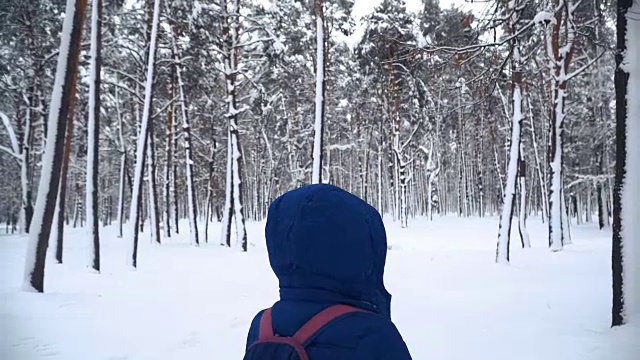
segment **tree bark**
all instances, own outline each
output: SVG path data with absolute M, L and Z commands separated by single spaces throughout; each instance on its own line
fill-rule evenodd
M 221 243 L 231 247 L 231 222 L 235 219 L 236 231 L 236 239 L 243 251 L 247 251 L 247 240 L 242 195 L 242 154 L 240 144 L 237 119 L 240 111 L 237 107 L 237 81 L 239 54 L 239 45 L 238 28 L 240 27 L 239 17 L 235 14 L 239 13 L 239 0 L 228 0 L 223 8 L 227 11 L 224 21 L 224 34 L 223 49 L 225 65 L 225 76 L 227 96 L 228 142 L 227 167 L 227 178 L 225 204 L 222 227 L 222 236 Z
M 313 152 L 312 156 L 313 160 L 312 184 L 317 184 L 322 183 L 322 174 L 323 166 L 322 162 L 323 142 L 323 132 L 325 112 L 325 94 L 326 88 L 325 79 L 326 61 L 325 52 L 324 15 L 324 0 L 315 0 L 315 5 L 314 7 L 316 19 L 316 45 L 317 49 L 316 60 L 316 88 L 315 111 L 314 140 Z
M 101 103 L 100 96 L 101 72 L 102 22 L 102 0 L 92 0 L 91 43 L 91 56 L 89 108 L 87 131 L 88 130 L 86 196 L 86 200 L 88 232 L 92 242 L 92 249 L 90 262 L 89 266 L 96 272 L 100 272 L 100 248 L 99 225 L 98 183 L 99 171 L 99 140 Z
M 155 68 L 155 60 L 157 40 L 157 31 L 159 19 L 160 7 L 160 0 L 154 0 L 153 18 L 148 60 L 145 93 L 145 100 L 142 120 L 138 137 L 134 183 L 130 211 L 130 225 L 131 247 L 128 259 L 128 264 L 134 268 L 137 268 L 137 256 L 138 248 L 139 228 L 141 220 L 140 210 L 142 203 L 142 194 L 143 177 L 147 147 L 147 140 L 149 132 L 149 123 L 151 119 L 151 113 L 153 98 L 153 83 Z
M 640 11 L 640 4 L 631 0 L 620 0 L 618 3 L 616 69 L 615 76 L 616 98 L 616 154 L 613 214 L 612 278 L 613 290 L 612 327 L 640 321 L 640 296 L 638 289 L 640 281 L 640 265 L 638 261 L 640 257 L 640 230 L 637 223 L 639 211 L 637 201 L 640 190 L 640 167 L 639 162 L 640 148 L 638 144 L 640 108 L 636 102 L 640 94 L 640 45 L 635 41 L 640 31 L 640 25 L 637 20 L 637 15 Z
M 175 70 L 177 78 L 180 97 L 182 121 L 182 126 L 185 154 L 185 170 L 187 186 L 188 212 L 190 227 L 190 239 L 192 245 L 199 246 L 199 237 L 197 225 L 197 208 L 194 179 L 194 158 L 192 152 L 192 148 L 190 124 L 188 113 L 188 109 L 182 76 L 182 72 L 177 45 L 175 41 L 175 35 L 172 39 L 173 45 L 173 51 L 175 55 Z
M 152 242 L 159 244 L 161 244 L 160 228 L 159 221 L 160 223 L 160 218 L 158 202 L 158 197 L 156 173 L 157 172 L 156 159 L 154 127 L 153 121 L 150 121 L 149 127 L 147 151 L 148 177 L 147 184 L 149 200 L 149 209 L 150 229 Z
M 84 19 L 87 5 L 86 0 L 67 0 L 66 8 L 57 67 L 48 122 L 50 127 L 42 167 L 42 175 L 33 220 L 31 224 L 25 268 L 24 289 L 39 292 L 44 292 L 44 282 L 46 254 L 58 192 L 60 180 L 64 141 L 68 119 L 74 112 L 77 74 Z

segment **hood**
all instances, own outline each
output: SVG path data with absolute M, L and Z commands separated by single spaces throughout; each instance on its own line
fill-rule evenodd
M 390 294 L 386 291 L 383 280 L 387 248 L 386 234 L 381 217 L 377 210 L 356 196 L 332 185 L 322 184 L 306 186 L 286 193 L 274 201 L 269 208 L 265 233 L 271 267 L 279 280 L 281 300 L 295 300 L 346 303 L 390 317 Z

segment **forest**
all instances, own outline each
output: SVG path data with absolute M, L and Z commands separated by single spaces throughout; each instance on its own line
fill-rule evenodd
M 353 15 L 355 0 L 1 0 L 0 7 L 0 220 L 4 233 L 29 233 L 24 287 L 43 292 L 47 252 L 63 264 L 69 229 L 85 227 L 91 256 L 87 266 L 101 272 L 101 228 L 108 228 L 127 243 L 126 258 L 128 266 L 144 268 L 137 253 L 142 235 L 158 245 L 184 233 L 195 248 L 207 243 L 252 252 L 249 224 L 264 221 L 270 203 L 283 192 L 311 183 L 332 183 L 360 197 L 403 230 L 442 218 L 490 218 L 495 227 L 493 263 L 509 264 L 513 248 L 531 248 L 529 222 L 544 222 L 544 243 L 555 254 L 572 244 L 574 227 L 592 224 L 602 231 L 613 229 L 613 325 L 626 323 L 625 298 L 634 295 L 633 283 L 640 283 L 640 267 L 631 261 L 640 255 L 636 229 L 640 152 L 632 139 L 640 135 L 639 5 L 637 0 L 487 0 L 474 3 L 473 12 L 464 6 L 444 5 L 435 0 L 421 0 L 418 11 L 409 10 L 403 0 L 382 0 L 360 19 Z

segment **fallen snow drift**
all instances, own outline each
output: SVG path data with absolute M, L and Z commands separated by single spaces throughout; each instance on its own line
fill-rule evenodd
M 127 242 L 116 238 L 116 227 L 102 229 L 102 275 L 91 274 L 85 266 L 88 243 L 82 230 L 69 229 L 64 265 L 47 264 L 44 295 L 20 291 L 27 237 L 0 235 L 0 359 L 242 359 L 246 332 L 254 313 L 277 300 L 277 282 L 270 270 L 264 247 L 263 224 L 249 224 L 248 228 L 251 245 L 247 254 L 217 246 L 220 229 L 215 225 L 209 228 L 211 244 L 196 248 L 189 245 L 188 234 L 159 246 L 150 244 L 148 229 L 141 237 L 138 271 L 132 271 L 126 266 Z M 518 250 L 516 230 L 512 239 L 512 266 L 494 265 L 498 218 L 472 219 L 442 218 L 433 222 L 413 221 L 408 229 L 400 229 L 397 223 L 387 222 L 391 249 L 386 272 L 387 287 L 393 295 L 392 314 L 415 359 L 480 360 L 637 360 L 640 353 L 640 331 L 636 328 L 610 329 L 611 278 L 610 273 L 610 233 L 588 226 L 573 229 L 575 244 L 556 254 L 546 250 L 547 237 L 542 224 L 532 219 L 530 227 L 533 250 Z

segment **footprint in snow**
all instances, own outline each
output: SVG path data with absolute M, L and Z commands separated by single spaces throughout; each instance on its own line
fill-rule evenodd
M 55 356 L 59 354 L 59 352 L 57 349 L 56 344 L 50 343 L 46 343 L 44 344 L 37 344 L 33 346 L 33 349 L 40 355 L 46 357 L 50 357 Z

